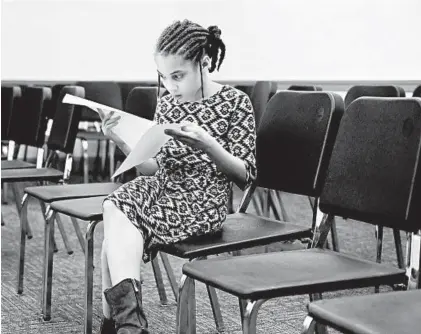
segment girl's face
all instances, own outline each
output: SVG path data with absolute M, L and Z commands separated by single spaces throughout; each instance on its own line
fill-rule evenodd
M 185 60 L 182 56 L 174 55 L 163 55 L 159 53 L 155 55 L 155 60 L 157 67 L 158 75 L 159 75 L 164 86 L 174 98 L 180 102 L 193 101 L 201 97 L 201 84 L 200 71 L 197 63 L 189 60 Z

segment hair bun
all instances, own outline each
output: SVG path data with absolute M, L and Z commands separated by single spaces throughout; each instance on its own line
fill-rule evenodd
M 221 34 L 221 30 L 217 27 L 219 26 L 211 26 L 209 27 L 208 28 L 209 34 L 213 36 L 214 38 L 219 39 L 220 39 Z

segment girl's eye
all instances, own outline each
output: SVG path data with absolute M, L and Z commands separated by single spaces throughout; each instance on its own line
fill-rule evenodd
M 181 75 L 174 75 L 173 78 L 174 80 L 178 81 L 182 79 L 183 77 L 183 75 L 179 74 Z

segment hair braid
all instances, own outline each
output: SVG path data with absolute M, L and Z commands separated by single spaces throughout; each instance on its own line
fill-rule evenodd
M 181 55 L 186 59 L 198 62 L 205 53 L 211 58 L 211 67 L 209 68 L 209 72 L 213 72 L 215 68 L 219 69 L 225 57 L 225 45 L 220 37 L 222 31 L 216 26 L 211 26 L 207 29 L 199 25 L 188 20 L 181 21 L 176 21 L 165 29 L 164 30 L 158 40 L 156 46 L 156 52 L 159 53 L 175 55 Z

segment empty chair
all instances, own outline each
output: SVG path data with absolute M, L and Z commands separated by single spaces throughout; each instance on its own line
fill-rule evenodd
M 342 118 L 330 160 L 320 200 L 320 208 L 325 214 L 323 221 L 318 222 L 312 242 L 312 249 L 191 262 L 183 266 L 183 276 L 178 303 L 177 332 L 184 333 L 194 330 L 194 300 L 189 295 L 194 289 L 194 280 L 199 281 L 231 294 L 239 298 L 243 333 L 255 333 L 258 309 L 267 299 L 301 294 L 311 294 L 319 297 L 322 292 L 382 285 L 412 284 L 420 278 L 416 274 L 420 269 L 421 212 L 419 204 L 421 200 L 421 168 L 420 159 L 421 127 L 421 99 L 391 99 L 366 97 L 359 99 L 350 105 Z M 373 262 L 350 255 L 323 249 L 334 216 L 348 217 L 366 223 L 390 227 L 413 234 L 411 248 L 416 258 L 407 270 Z
M 333 328 L 343 333 L 362 334 L 372 333 L 391 334 L 411 334 L 419 332 L 421 320 L 421 289 L 393 292 L 372 295 L 347 297 L 316 301 L 308 305 L 308 310 L 309 314 L 304 323 L 304 333 L 313 333 L 316 323 L 321 323 Z
M 413 94 L 412 96 L 415 97 L 421 97 L 421 85 L 418 86 L 414 89 Z
M 88 144 L 89 141 L 97 141 L 97 153 L 94 162 L 94 175 L 98 174 L 100 169 L 100 144 L 102 140 L 106 140 L 100 129 L 100 118 L 97 113 L 84 107 L 82 111 L 81 121 L 86 122 L 94 122 L 95 125 L 93 130 L 88 131 L 88 129 L 80 131 L 77 136 L 82 142 L 82 161 L 84 180 L 85 184 L 89 182 L 89 167 Z M 75 85 L 85 88 L 85 98 L 89 100 L 121 110 L 123 109 L 122 99 L 120 86 L 114 82 L 79 82 Z
M 323 90 L 322 87 L 318 86 L 308 85 L 290 85 L 292 86 L 288 87 L 288 90 L 301 91 L 321 91 Z
M 12 111 L 15 105 L 16 100 L 21 96 L 21 90 L 19 86 L 12 86 L 8 87 L 6 86 L 2 86 L 1 89 L 1 140 L 9 140 L 8 132 Z
M 391 85 L 379 86 L 381 85 L 357 85 L 351 87 L 347 92 L 345 99 L 345 106 L 346 108 L 355 100 L 360 97 L 366 96 L 381 97 L 405 97 L 405 92 L 402 87 Z
M 129 113 L 153 121 L 157 103 L 157 99 L 158 87 L 134 87 L 130 92 L 127 98 L 125 106 L 125 111 Z

